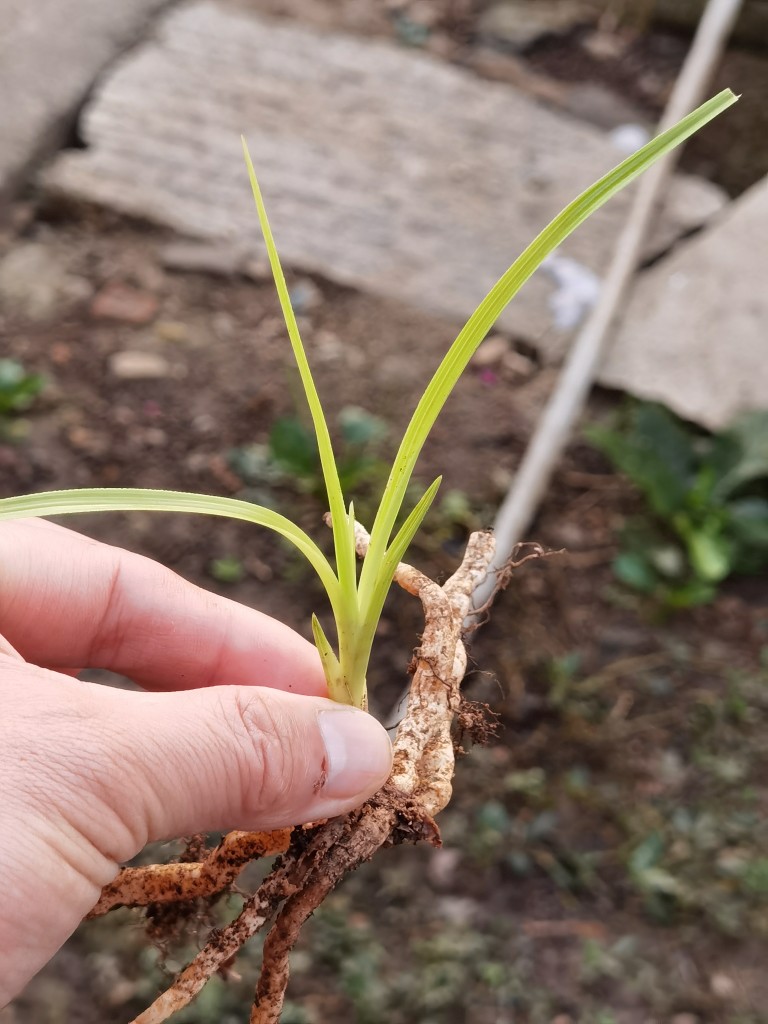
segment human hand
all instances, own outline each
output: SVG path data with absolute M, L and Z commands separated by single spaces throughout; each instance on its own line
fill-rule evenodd
M 262 614 L 201 590 L 150 560 L 85 538 L 42 520 L 0 523 L 0 1008 L 12 999 L 63 943 L 97 899 L 101 889 L 147 842 L 205 831 L 270 829 L 343 813 L 360 804 L 385 782 L 391 766 L 391 747 L 384 729 L 368 714 L 330 702 L 316 649 L 287 627 Z M 80 681 L 73 676 L 83 667 L 108 668 L 132 678 L 149 692 L 137 693 Z

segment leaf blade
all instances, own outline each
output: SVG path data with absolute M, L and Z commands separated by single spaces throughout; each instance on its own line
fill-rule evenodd
M 331 698 L 341 703 L 348 703 L 349 694 L 344 686 L 340 663 L 331 646 L 316 615 L 313 613 L 311 621 L 314 642 L 320 657 Z
M 397 453 L 371 533 L 372 565 L 383 556 L 420 451 L 436 418 L 472 355 L 509 302 L 547 256 L 563 242 L 584 220 L 649 167 L 739 98 L 726 88 L 619 164 L 578 196 L 545 227 L 493 286 L 467 321 L 434 374 L 417 405 Z M 364 564 L 360 582 L 361 601 L 367 601 L 374 583 Z
M 0 499 L 0 520 L 102 511 L 159 511 L 206 514 L 243 520 L 267 527 L 288 539 L 307 557 L 327 590 L 332 606 L 337 607 L 339 600 L 339 584 L 331 566 L 317 545 L 296 525 L 276 511 L 238 499 L 197 494 L 190 492 L 133 488 L 94 488 L 88 489 L 51 491 Z
M 345 505 L 329 430 L 302 341 L 258 181 L 245 138 L 240 137 L 254 200 L 281 309 L 311 415 L 332 518 L 334 542 L 337 561 L 337 571 L 342 593 L 349 612 L 357 605 L 351 598 L 356 592 L 356 569 L 354 548 L 350 550 L 344 525 Z
M 426 490 L 399 530 L 386 552 L 366 603 L 361 605 L 361 617 L 363 624 L 361 647 L 367 648 L 366 664 L 379 618 L 397 568 L 413 538 L 420 527 L 432 504 L 443 478 L 438 476 Z

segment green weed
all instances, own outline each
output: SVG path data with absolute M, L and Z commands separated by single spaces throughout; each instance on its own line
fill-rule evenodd
M 41 375 L 27 372 L 21 363 L 13 359 L 0 358 L 0 439 L 14 440 L 18 438 L 23 431 L 23 422 L 19 418 L 31 405 L 44 386 L 44 379 Z
M 647 504 L 645 514 L 628 521 L 622 536 L 622 549 L 613 566 L 620 581 L 670 607 L 685 607 L 709 601 L 716 595 L 718 585 L 731 574 L 759 572 L 768 565 L 768 411 L 750 413 L 722 433 L 708 434 L 680 420 L 662 406 L 645 403 L 630 403 L 612 426 L 592 426 L 586 435 L 641 492 Z

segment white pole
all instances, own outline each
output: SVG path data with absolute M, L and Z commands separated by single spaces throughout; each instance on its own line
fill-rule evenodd
M 499 510 L 494 527 L 497 545 L 496 565 L 501 566 L 507 561 L 531 522 L 546 491 L 553 470 L 571 436 L 574 424 L 584 407 L 603 356 L 609 330 L 639 262 L 641 246 L 665 184 L 680 153 L 680 146 L 651 167 L 641 178 L 635 199 L 615 249 L 613 260 L 596 305 L 574 342 L 507 495 Z M 694 39 L 659 125 L 660 132 L 674 124 L 699 104 L 741 6 L 741 0 L 709 0 L 700 20 Z M 495 572 L 475 591 L 474 608 L 480 608 L 495 590 L 496 577 Z

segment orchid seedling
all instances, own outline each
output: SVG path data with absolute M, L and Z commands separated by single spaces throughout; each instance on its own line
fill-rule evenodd
M 423 392 L 397 451 L 370 533 L 370 541 L 359 573 L 357 567 L 354 505 L 343 494 L 328 426 L 300 334 L 259 186 L 244 138 L 243 145 L 247 168 L 276 289 L 313 423 L 330 512 L 335 560 L 333 565 L 313 540 L 291 520 L 273 510 L 239 499 L 162 490 L 115 488 L 63 490 L 0 499 L 0 519 L 107 510 L 193 512 L 244 520 L 269 528 L 295 544 L 313 566 L 326 590 L 335 622 L 336 643 L 334 648 L 315 614 L 311 620 L 314 639 L 322 661 L 331 698 L 358 707 L 366 707 L 366 673 L 375 632 L 397 566 L 429 510 L 440 483 L 439 477 L 430 485 L 399 528 L 395 528 L 416 461 L 436 419 L 470 359 L 515 294 L 541 264 L 587 217 L 654 163 L 732 104 L 738 98 L 729 90 L 724 90 L 620 163 L 563 209 L 500 277 L 464 325 Z

